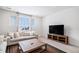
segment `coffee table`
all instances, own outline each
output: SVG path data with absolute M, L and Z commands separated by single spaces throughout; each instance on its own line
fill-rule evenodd
M 19 45 L 23 53 L 24 52 L 30 52 L 34 50 L 39 48 L 40 47 L 44 46 L 45 51 L 46 49 L 46 44 L 37 39 L 31 39 L 29 40 L 20 41 L 19 44 Z

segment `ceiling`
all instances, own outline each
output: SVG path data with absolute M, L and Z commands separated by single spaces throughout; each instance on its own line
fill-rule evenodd
M 51 14 L 51 13 L 55 13 L 61 11 L 65 9 L 71 8 L 72 7 L 64 6 L 4 6 L 0 7 L 0 8 L 13 11 L 22 13 L 30 15 L 41 16 L 43 17 Z

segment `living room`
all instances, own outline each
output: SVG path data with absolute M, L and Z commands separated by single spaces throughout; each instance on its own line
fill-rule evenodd
M 79 39 L 78 37 L 79 33 L 78 28 L 79 30 L 78 26 L 78 22 L 79 16 L 78 18 L 79 12 L 79 7 L 63 6 L 1 6 L 0 9 L 0 46 L 1 44 L 0 48 L 0 52 L 3 53 L 26 53 L 24 52 L 29 53 L 27 52 L 36 53 L 34 52 L 39 53 L 44 53 L 78 53 L 79 51 Z M 50 36 L 50 31 L 49 29 L 50 25 L 54 26 L 59 25 L 63 25 L 62 29 L 59 32 L 57 29 L 58 32 L 54 32 L 56 31 L 56 28 L 50 39 L 48 36 L 49 34 Z M 54 37 L 52 40 L 53 35 L 56 37 L 54 38 L 60 40 L 60 41 L 54 40 L 53 41 Z M 63 37 L 64 43 L 62 43 L 61 40 Z M 61 32 L 62 30 L 63 34 L 59 33 L 60 32 Z M 59 39 L 57 38 L 62 37 Z M 36 52 L 39 51 L 40 51 L 40 52 Z M 60 30 L 60 27 L 59 28 Z

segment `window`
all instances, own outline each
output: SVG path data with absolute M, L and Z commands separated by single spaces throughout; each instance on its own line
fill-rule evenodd
M 19 18 L 19 29 L 22 30 L 29 30 L 29 17 L 24 15 L 20 15 Z
M 17 31 L 17 20 L 16 16 L 12 15 L 13 16 L 10 16 L 9 26 L 10 28 L 8 29 L 12 32 Z
M 11 26 L 15 26 L 16 24 L 16 16 L 11 16 L 11 21 L 10 19 L 11 23 L 10 21 L 11 25 Z
M 35 19 L 31 19 L 31 27 L 33 31 L 35 27 Z

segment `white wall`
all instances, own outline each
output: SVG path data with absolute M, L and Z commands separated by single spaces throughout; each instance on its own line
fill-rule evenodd
M 6 34 L 8 32 L 13 32 L 17 30 L 16 26 L 12 26 L 11 21 L 11 16 L 16 16 L 16 14 L 11 12 L 5 11 L 0 9 L 0 34 Z
M 53 25 L 56 24 L 54 25 L 59 24 L 64 24 L 65 30 L 65 35 L 69 36 L 69 43 L 76 46 L 79 46 L 79 8 L 77 7 L 73 7 L 75 8 L 70 8 L 65 10 L 59 11 L 61 12 L 57 12 L 55 13 L 50 15 L 43 18 L 43 36 L 47 37 L 47 35 L 49 32 L 49 25 Z

